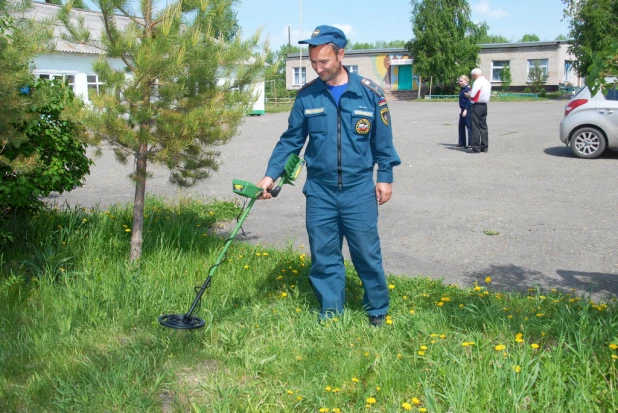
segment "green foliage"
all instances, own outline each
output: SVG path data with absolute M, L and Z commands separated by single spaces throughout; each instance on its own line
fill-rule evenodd
M 391 41 L 378 41 L 371 43 L 366 42 L 364 43 L 353 43 L 351 40 L 346 47 L 346 50 L 360 50 L 375 49 L 398 48 L 404 48 L 406 45 L 406 41 L 402 40 L 395 40 Z
M 540 38 L 535 34 L 525 34 L 520 41 L 521 42 L 536 42 L 540 41 Z
M 505 37 L 501 35 L 484 34 L 480 39 L 479 42 L 481 44 L 506 43 L 511 42 Z
M 80 139 L 81 131 L 78 125 L 70 121 L 62 119 L 62 114 L 66 106 L 72 103 L 75 97 L 71 89 L 60 81 L 38 80 L 28 85 L 29 94 L 21 96 L 22 104 L 35 116 L 15 122 L 16 129 L 24 133 L 25 139 L 18 144 L 12 143 L 6 145 L 2 154 L 3 160 L 0 164 L 0 205 L 1 209 L 12 208 L 28 208 L 40 205 L 39 196 L 47 196 L 53 191 L 61 193 L 82 185 L 83 178 L 89 173 L 91 162 L 86 155 L 85 143 Z M 28 167 L 24 169 L 23 160 L 29 158 Z M 31 98 L 32 95 L 40 95 L 44 98 Z
M 487 31 L 487 27 L 484 23 L 478 25 L 472 22 L 470 6 L 466 0 L 412 0 L 412 25 L 414 36 L 406 45 L 414 60 L 414 73 L 428 79 L 432 76 L 434 85 L 448 85 L 454 88 L 455 80 L 462 73 L 467 73 L 478 64 L 478 55 L 480 51 L 480 41 Z
M 527 81 L 527 83 L 530 87 L 533 93 L 538 93 L 542 90 L 544 90 L 543 86 L 547 81 L 548 75 L 545 69 L 535 59 L 533 66 L 529 70 Z
M 558 34 L 560 35 L 556 36 L 555 40 L 558 41 L 565 41 L 569 40 L 567 36 L 562 34 Z
M 509 91 L 508 90 L 512 82 L 512 77 L 509 65 L 506 65 L 503 69 L 500 74 L 500 80 L 502 83 L 501 87 L 503 92 Z
M 618 39 L 618 0 L 563 0 L 567 7 L 564 16 L 570 18 L 569 26 L 570 30 L 569 36 L 572 40 L 568 51 L 575 56 L 573 63 L 576 73 L 581 77 L 586 77 L 588 69 L 593 62 L 593 53 L 604 50 Z
M 586 77 L 586 83 L 594 96 L 601 89 L 605 92 L 611 88 L 615 88 L 618 81 L 618 40 L 602 50 L 592 55 L 592 63 L 588 69 L 588 74 Z
M 129 0 L 98 0 L 98 5 L 107 28 L 100 42 L 105 52 L 94 65 L 94 70 L 105 85 L 105 93 L 92 97 L 92 107 L 80 108 L 75 115 L 86 127 L 115 146 L 116 156 L 123 162 L 134 156 L 136 166 L 132 175 L 136 183 L 131 259 L 136 260 L 141 255 L 143 212 L 148 162 L 164 164 L 169 168 L 171 182 L 183 186 L 189 186 L 208 177 L 218 166 L 216 146 L 224 144 L 236 134 L 237 127 L 254 103 L 253 85 L 262 78 L 265 56 L 257 52 L 260 32 L 244 39 L 234 35 L 236 21 L 230 0 L 194 1 L 170 3 L 158 10 L 153 0 L 139 2 L 141 18 L 132 18 Z M 93 43 L 89 33 L 67 5 L 59 16 L 75 42 Z M 112 65 L 111 58 L 121 59 L 127 69 L 119 70 Z
M 163 411 L 228 412 L 336 412 L 400 412 L 423 407 L 431 412 L 617 412 L 618 307 L 615 300 L 599 302 L 567 292 L 530 290 L 503 293 L 493 285 L 502 281 L 500 275 L 459 287 L 424 277 L 390 276 L 390 323 L 378 329 L 370 327 L 362 307 L 363 290 L 351 265 L 347 265 L 346 314 L 321 325 L 317 323 L 317 303 L 307 276 L 311 260 L 302 249 L 279 250 L 237 242 L 232 245 L 202 299 L 197 315 L 207 322 L 203 329 L 194 331 L 170 330 L 159 325 L 156 316 L 165 313 L 185 313 L 195 296 L 193 286 L 200 285 L 226 239 L 213 232 L 215 225 L 238 214 L 238 207 L 187 200 L 171 203 L 149 199 L 146 203 L 146 227 L 151 233 L 144 246 L 145 259 L 139 268 L 125 262 L 131 207 L 114 206 L 108 210 L 45 211 L 19 220 L 14 244 L 6 247 L 0 257 L 0 410 L 34 412 L 156 412 Z
M 265 89 L 266 87 L 265 94 L 266 98 L 271 99 L 275 98 L 279 99 L 284 98 L 295 98 L 297 91 L 295 90 L 286 90 L 286 58 L 288 53 L 299 53 L 301 49 L 299 46 L 284 44 L 276 51 L 269 51 L 267 55 L 266 61 L 270 66 L 265 69 Z M 308 58 L 307 48 L 303 47 L 303 57 Z

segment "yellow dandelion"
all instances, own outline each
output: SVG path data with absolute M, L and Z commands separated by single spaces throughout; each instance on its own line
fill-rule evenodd
M 333 394 L 334 393 L 336 393 L 340 392 L 340 389 L 339 388 L 336 388 L 332 389 Z
M 520 367 L 522 366 L 514 365 L 512 367 L 513 371 L 517 372 L 515 373 L 520 373 L 522 368 Z
M 320 408 L 319 411 L 321 413 L 327 413 L 331 410 L 328 408 L 322 407 L 324 408 Z
M 303 357 L 299 355 L 298 355 L 294 358 L 298 361 L 304 360 L 303 359 Z
M 374 404 L 376 403 L 376 399 L 374 397 L 370 397 L 366 399 L 366 403 L 369 404 Z
M 463 341 L 462 346 L 466 347 L 471 346 L 475 344 L 474 342 L 464 342 Z
M 402 297 L 403 300 L 407 300 L 408 297 L 405 295 L 403 296 Z
M 474 291 L 478 291 L 477 292 L 482 290 L 482 287 L 478 286 L 476 286 L 475 288 L 474 286 Z
M 339 408 L 333 408 L 332 411 L 334 413 L 341 413 L 341 409 Z
M 445 302 L 441 301 L 437 303 L 437 306 L 441 307 L 442 305 L 443 307 L 444 303 Z
M 379 391 L 382 389 L 378 386 L 377 385 L 375 389 L 377 390 L 375 391 Z
M 522 343 L 524 340 L 521 338 L 517 338 L 514 340 L 518 343 Z
M 261 257 L 261 253 L 259 252 L 258 251 L 255 255 L 259 257 L 260 255 Z
M 410 403 L 404 402 L 401 407 L 405 410 L 409 410 L 408 411 L 412 410 L 412 407 Z
M 420 356 L 424 356 L 425 354 L 425 352 L 423 351 L 418 351 L 418 355 Z
M 427 346 L 426 346 L 423 345 L 419 348 L 424 351 L 428 349 Z
M 613 350 L 617 350 L 618 349 L 618 345 L 614 343 L 610 343 L 609 346 L 609 348 Z
M 516 335 L 516 339 L 522 339 L 523 337 L 523 333 L 517 333 Z
M 439 337 L 441 339 L 445 339 L 446 337 L 446 335 L 444 334 L 440 334 Z
M 497 345 L 495 347 L 496 352 L 497 351 L 503 351 L 506 347 L 505 345 L 501 344 Z
M 612 354 L 611 357 L 613 359 L 618 359 L 618 355 L 616 355 Z
M 331 386 L 327 386 L 325 389 L 325 391 L 330 392 L 331 392 L 332 389 Z
M 411 400 L 412 404 L 416 405 L 420 405 L 421 403 L 421 402 L 418 398 L 414 397 Z
M 408 312 L 413 315 L 415 314 L 415 310 L 412 309 Z
M 366 352 L 364 353 L 365 357 L 369 357 L 369 352 Z
M 395 289 L 395 285 L 391 284 L 389 284 L 388 288 L 392 290 L 393 289 Z
M 86 223 L 87 221 L 87 219 L 85 218 L 81 220 L 83 221 L 81 222 Z
M 541 317 L 545 314 L 541 313 L 537 313 L 536 315 L 537 317 Z
M 244 265 L 244 269 L 248 269 L 250 267 L 248 265 Z
M 281 295 L 282 298 L 287 297 L 288 294 L 286 292 L 282 292 Z
M 492 282 L 491 276 L 490 278 L 489 276 L 485 278 L 485 282 L 488 284 Z
M 294 392 L 291 390 L 287 390 L 287 394 L 292 395 Z
M 295 274 L 298 274 L 298 271 L 295 269 L 291 271 Z
M 426 413 L 427 411 L 427 409 L 425 408 L 419 408 L 419 412 L 422 413 Z
M 125 228 L 125 232 L 129 233 L 130 231 L 131 233 L 131 229 L 127 228 L 126 230 Z
M 302 311 L 301 308 L 297 308 L 294 310 L 298 313 Z
M 464 304 L 459 304 L 459 308 L 462 309 L 465 307 Z
M 514 317 L 512 315 L 508 315 L 507 318 L 511 319 Z
M 534 349 L 538 349 L 540 347 L 539 344 L 534 343 L 529 346 Z
M 359 379 L 355 377 L 354 377 L 350 380 L 354 383 L 358 383 L 359 381 Z
M 445 302 L 449 302 L 450 300 L 450 298 L 448 297 L 443 297 L 442 296 L 441 301 Z

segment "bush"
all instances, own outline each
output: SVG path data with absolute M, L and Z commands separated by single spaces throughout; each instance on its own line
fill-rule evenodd
M 39 196 L 46 196 L 54 191 L 62 193 L 82 185 L 82 180 L 89 172 L 92 162 L 86 155 L 86 146 L 79 138 L 83 131 L 79 125 L 61 118 L 62 111 L 75 97 L 71 89 L 60 81 L 38 80 L 22 89 L 24 93 L 21 97 L 26 105 L 30 105 L 29 112 L 39 115 L 26 120 L 16 120 L 16 127 L 26 135 L 26 141 L 6 146 L 1 154 L 9 162 L 0 164 L 0 211 L 4 212 L 16 208 L 30 208 L 42 205 Z M 26 171 L 18 171 L 10 164 L 19 159 L 31 159 L 30 164 Z M 31 97 L 35 94 L 46 94 L 45 103 L 39 104 Z

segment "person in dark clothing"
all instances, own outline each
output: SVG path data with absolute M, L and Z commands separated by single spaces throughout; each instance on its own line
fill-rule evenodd
M 472 103 L 465 94 L 470 92 L 471 88 L 469 85 L 469 78 L 463 74 L 458 80 L 460 86 L 459 101 L 460 112 L 459 119 L 459 138 L 457 147 L 470 147 L 472 144 L 471 119 L 471 111 Z M 466 146 L 466 130 L 468 138 Z

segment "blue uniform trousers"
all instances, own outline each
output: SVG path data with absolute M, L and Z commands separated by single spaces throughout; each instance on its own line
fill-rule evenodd
M 459 133 L 458 146 L 472 146 L 472 139 L 471 122 L 472 116 L 471 111 L 471 107 L 467 112 L 466 116 L 462 116 L 463 110 L 461 112 L 459 117 L 458 132 Z M 467 145 L 466 144 L 466 131 L 468 137 L 467 141 Z
M 343 237 L 347 240 L 353 264 L 363 284 L 364 290 L 363 306 L 369 315 L 386 315 L 389 304 L 389 295 L 382 263 L 381 247 L 378 232 L 378 207 L 375 192 L 375 185 L 370 176 L 367 180 L 359 184 L 346 186 L 342 189 L 317 183 L 312 180 L 307 181 L 303 190 L 306 197 L 306 224 L 309 238 L 312 262 L 309 278 L 321 306 L 320 317 L 327 317 L 335 313 L 343 313 L 345 298 L 345 268 L 342 253 Z

